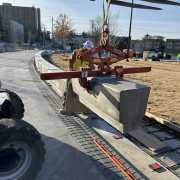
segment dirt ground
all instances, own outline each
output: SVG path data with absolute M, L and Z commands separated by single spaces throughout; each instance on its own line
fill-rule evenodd
M 57 54 L 53 54 L 51 57 L 51 61 L 57 66 L 64 70 L 68 70 L 69 66 L 69 63 L 70 55 L 63 55 Z
M 141 83 L 151 87 L 151 91 L 149 100 L 148 105 L 147 111 L 159 117 L 161 117 L 167 120 L 180 124 L 180 62 L 152 62 L 136 61 L 124 62 L 126 61 L 122 61 L 117 64 L 123 65 L 124 67 L 133 66 L 150 66 L 152 67 L 152 71 L 148 73 L 136 74 L 126 75 L 125 78 L 133 80 L 133 81 Z M 68 66 L 69 56 L 64 56 L 57 54 L 53 54 L 52 59 L 53 63 L 62 68 L 66 70 L 68 69 Z

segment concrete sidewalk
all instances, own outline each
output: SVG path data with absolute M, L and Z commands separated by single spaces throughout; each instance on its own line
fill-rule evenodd
M 56 114 L 55 110 L 51 106 L 47 99 L 43 95 L 42 89 L 45 91 L 48 91 L 47 87 L 42 83 L 39 79 L 32 75 L 32 69 L 30 68 L 31 60 L 36 51 L 20 51 L 22 52 L 4 53 L 0 54 L 0 76 L 3 84 L 3 88 L 7 88 L 11 90 L 16 92 L 22 99 L 25 105 L 25 110 L 26 110 L 24 119 L 35 126 L 39 130 L 43 137 L 45 144 L 47 152 L 45 162 L 37 180 L 106 180 L 106 177 L 97 170 L 97 165 L 95 165 L 89 156 L 85 154 L 81 148 L 71 136 L 61 120 Z M 41 90 L 39 89 L 40 85 L 42 88 Z

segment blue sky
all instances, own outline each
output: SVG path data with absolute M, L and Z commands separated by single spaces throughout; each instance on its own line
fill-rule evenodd
M 88 31 L 89 27 L 89 20 L 94 18 L 97 16 L 102 14 L 102 0 L 96 0 L 96 2 L 92 2 L 88 0 L 0 0 L 0 5 L 4 2 L 12 3 L 13 5 L 28 6 L 33 6 L 41 8 L 42 22 L 49 30 L 51 26 L 51 19 L 52 15 L 55 19 L 60 13 L 66 13 L 72 20 L 74 27 L 77 32 Z M 134 13 L 134 17 L 132 31 L 132 39 L 140 39 L 143 35 L 148 34 L 165 36 L 167 38 L 180 38 L 180 7 L 160 5 L 158 6 L 164 9 L 161 11 L 154 11 L 140 10 L 136 9 Z M 111 13 L 119 17 L 117 19 L 118 25 L 119 35 L 127 35 L 128 33 L 130 10 L 129 8 L 111 6 Z M 140 2 L 140 0 L 135 0 L 136 3 Z M 154 5 L 149 3 L 145 3 L 149 5 Z

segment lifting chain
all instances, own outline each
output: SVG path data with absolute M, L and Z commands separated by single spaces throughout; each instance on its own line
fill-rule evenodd
M 111 2 L 113 0 L 108 0 L 108 5 L 106 11 L 105 13 L 105 11 L 104 0 L 103 3 L 103 26 L 101 35 L 100 40 L 100 46 L 103 47 L 107 47 L 107 46 L 109 43 L 109 13 Z

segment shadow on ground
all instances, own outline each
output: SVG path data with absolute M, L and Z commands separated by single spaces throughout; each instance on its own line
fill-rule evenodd
M 46 158 L 43 166 L 41 171 L 36 179 L 37 180 L 105 180 L 124 179 L 110 176 L 113 172 L 102 164 L 88 155 L 72 146 L 69 145 L 54 138 L 49 137 L 42 135 L 46 148 Z

